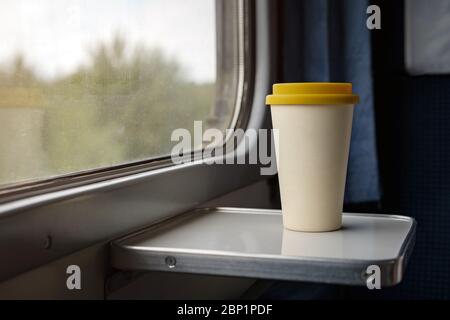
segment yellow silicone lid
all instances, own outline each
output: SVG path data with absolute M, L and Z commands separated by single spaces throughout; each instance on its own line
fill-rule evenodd
M 339 105 L 346 104 L 357 104 L 359 101 L 359 97 L 352 93 L 352 83 L 312 82 L 306 83 L 282 83 L 273 85 L 273 94 L 266 97 L 266 105 L 325 105 L 323 104 L 331 105 L 335 104 Z

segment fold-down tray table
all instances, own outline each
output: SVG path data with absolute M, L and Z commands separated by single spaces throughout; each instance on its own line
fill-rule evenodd
M 369 278 L 374 269 L 366 269 L 372 265 L 379 266 L 381 286 L 391 286 L 401 282 L 409 256 L 413 248 L 415 235 L 415 222 L 412 218 L 395 215 L 343 213 L 343 228 L 337 231 L 322 233 L 310 233 L 296 232 L 283 229 L 281 211 L 233 208 L 208 208 L 189 212 L 113 242 L 111 256 L 113 267 L 123 270 L 132 270 L 161 271 L 258 278 L 356 285 L 366 285 L 367 281 L 373 281 L 373 277 Z

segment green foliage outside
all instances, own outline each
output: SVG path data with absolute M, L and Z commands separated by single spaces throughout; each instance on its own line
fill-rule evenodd
M 50 82 L 39 79 L 25 64 L 21 58 L 17 58 L 12 72 L 0 71 L 0 184 L 52 176 L 146 159 L 169 154 L 174 142 L 170 141 L 172 131 L 177 128 L 193 129 L 193 120 L 207 120 L 214 104 L 214 83 L 198 84 L 190 82 L 178 63 L 165 57 L 160 50 L 137 47 L 130 54 L 123 39 L 117 37 L 112 43 L 99 45 L 90 55 L 90 64 L 81 67 L 71 74 Z M 25 121 L 26 116 L 17 116 L 15 121 L 10 116 L 11 112 L 26 114 L 36 113 L 36 118 Z

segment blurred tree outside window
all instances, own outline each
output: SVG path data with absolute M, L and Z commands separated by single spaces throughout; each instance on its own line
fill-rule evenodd
M 205 124 L 224 130 L 228 127 L 233 116 L 233 103 L 223 105 L 217 119 L 216 56 L 216 2 L 211 0 L 99 0 L 93 1 L 71 0 L 0 0 L 0 70 L 0 185 L 12 184 L 166 156 L 176 142 L 170 140 L 172 131 L 177 128 L 193 129 L 194 120 L 203 120 Z

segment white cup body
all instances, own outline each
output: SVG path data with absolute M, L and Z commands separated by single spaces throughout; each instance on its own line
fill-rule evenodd
M 279 135 L 275 142 L 277 164 L 278 168 L 284 227 L 293 231 L 320 232 L 336 230 L 341 227 L 343 202 L 352 123 L 354 105 L 272 105 L 271 108 L 273 128 L 278 130 Z

